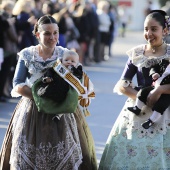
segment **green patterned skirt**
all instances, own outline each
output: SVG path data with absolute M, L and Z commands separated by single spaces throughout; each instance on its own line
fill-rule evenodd
M 170 170 L 170 108 L 167 109 L 159 121 L 154 124 L 153 126 L 148 129 L 144 129 L 140 124 L 149 118 L 152 112 L 149 108 L 145 107 L 144 111 L 138 116 L 135 115 L 127 110 L 127 107 L 134 106 L 134 101 L 128 99 L 125 104 L 112 129 L 108 138 L 99 166 L 99 170 Z

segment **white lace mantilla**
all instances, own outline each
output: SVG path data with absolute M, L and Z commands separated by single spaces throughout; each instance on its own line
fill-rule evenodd
M 128 51 L 127 50 L 127 54 L 132 61 L 132 63 L 136 66 L 140 68 L 144 67 L 148 68 L 154 65 L 159 63 L 164 59 L 165 59 L 169 60 L 170 58 L 170 44 L 167 44 L 167 50 L 165 55 L 158 57 L 153 57 L 155 56 L 148 57 L 144 56 L 145 45 L 141 45 L 134 48 Z
M 113 89 L 113 93 L 118 93 L 119 95 L 123 95 L 122 94 L 119 89 L 121 88 L 119 87 L 126 87 L 131 86 L 133 89 L 135 86 L 132 81 L 126 80 L 119 80 L 116 84 Z

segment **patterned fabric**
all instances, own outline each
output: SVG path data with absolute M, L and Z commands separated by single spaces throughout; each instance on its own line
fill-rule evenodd
M 170 107 L 166 110 L 160 120 L 156 122 L 153 126 L 148 129 L 145 129 L 140 125 L 149 118 L 152 113 L 152 109 L 145 107 L 143 112 L 138 116 L 137 116 L 126 109 L 129 107 L 134 106 L 135 101 L 129 98 L 128 98 L 115 123 L 111 131 L 106 144 L 99 166 L 99 170 L 166 170 L 170 169 L 170 133 Z M 147 62 L 148 58 L 143 55 L 142 50 L 145 49 L 141 46 L 131 50 L 129 54 L 130 59 L 133 62 L 128 62 L 122 76 L 125 80 L 121 80 L 120 80 L 116 86 L 122 86 L 126 87 L 127 84 L 130 85 L 135 74 L 139 74 L 140 70 L 136 69 L 130 69 L 135 63 L 138 67 L 140 63 L 139 61 L 143 61 L 140 66 L 143 67 L 143 65 L 148 66 Z M 156 61 L 163 58 L 170 58 L 170 50 L 167 50 L 167 53 L 163 56 L 156 58 Z M 138 56 L 139 52 L 141 57 L 140 56 L 139 60 L 135 60 Z M 149 68 L 148 68 L 147 72 L 149 76 Z M 169 49 L 170 45 L 166 47 Z
M 63 115 L 59 120 L 53 115 L 50 116 L 42 113 L 38 113 L 37 109 L 34 103 L 28 99 L 24 98 L 21 102 L 19 108 L 15 111 L 15 115 L 13 119 L 13 126 L 12 131 L 13 135 L 11 152 L 10 161 L 11 166 L 15 169 L 24 169 L 22 170 L 31 169 L 39 169 L 43 170 L 62 169 L 66 170 L 75 169 L 75 170 L 79 167 L 82 162 L 82 153 L 75 119 L 73 114 Z M 36 132 L 34 129 L 35 126 Z M 26 133 L 30 133 L 29 135 Z
M 75 113 L 62 114 L 59 116 L 52 114 L 48 115 L 38 111 L 34 101 L 24 97 L 22 97 L 17 106 L 13 114 L 6 133 L 1 150 L 0 155 L 0 170 L 10 170 L 8 169 L 16 170 L 47 170 L 97 170 L 97 164 L 94 146 L 94 142 L 91 133 L 87 124 L 79 107 L 77 107 Z M 44 67 L 42 67 L 41 59 L 38 55 L 36 48 L 32 46 L 20 52 L 19 55 L 24 60 L 27 67 L 31 75 L 31 77 L 27 80 L 30 85 L 41 75 L 41 71 L 43 71 Z M 46 68 L 50 67 L 55 61 L 57 57 L 61 57 L 64 49 L 57 46 L 51 59 L 47 62 Z M 23 86 L 24 82 L 18 85 Z
M 17 85 L 12 89 L 11 96 L 14 97 L 18 97 L 21 95 L 16 92 L 18 87 L 22 87 L 25 85 L 32 87 L 33 83 L 39 78 L 43 75 L 44 72 L 43 71 L 48 68 L 53 66 L 53 65 L 56 61 L 57 58 L 62 58 L 62 56 L 64 52 L 65 48 L 59 47 L 61 46 L 56 46 L 56 47 L 51 58 L 46 60 L 47 63 L 44 67 L 44 60 L 39 55 L 38 49 L 38 45 L 36 46 L 32 46 L 25 49 L 24 49 L 18 53 L 18 57 L 19 56 L 21 60 L 24 60 L 25 65 L 28 69 L 28 71 L 31 76 L 31 77 L 26 79 L 26 81 L 22 83 Z
M 127 54 L 132 61 L 132 63 L 136 66 L 140 68 L 144 67 L 148 68 L 154 65 L 159 63 L 160 62 L 164 59 L 165 59 L 169 58 L 170 52 L 170 45 L 167 45 L 167 51 L 165 55 L 158 57 L 151 56 L 149 57 L 144 56 L 145 45 L 141 45 L 139 46 L 138 46 L 128 51 L 127 50 Z

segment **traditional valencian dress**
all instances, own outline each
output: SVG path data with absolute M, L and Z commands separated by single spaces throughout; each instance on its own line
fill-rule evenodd
M 15 109 L 7 130 L 1 150 L 0 159 L 0 170 L 9 170 L 11 165 L 12 170 L 79 170 L 96 170 L 97 166 L 94 145 L 93 139 L 83 114 L 78 106 L 75 113 L 71 113 L 63 114 L 59 117 L 54 114 L 46 114 L 38 111 L 36 106 L 33 100 L 23 97 L 22 97 Z M 30 75 L 25 76 L 26 81 L 24 81 L 16 85 L 12 91 L 12 95 L 16 97 L 19 95 L 15 92 L 16 88 L 21 87 L 25 85 L 32 86 L 35 81 L 42 76 L 42 70 L 50 67 L 53 65 L 57 58 L 62 58 L 63 53 L 65 49 L 61 47 L 56 46 L 55 50 L 51 58 L 45 61 L 38 55 L 38 46 L 32 46 L 25 49 L 18 53 L 19 57 L 19 62 L 24 61 L 27 71 Z M 22 74 L 25 74 L 24 69 Z
M 99 170 L 164 170 L 170 169 L 170 107 L 165 111 L 163 115 L 153 126 L 148 129 L 144 129 L 141 125 L 144 121 L 148 119 L 152 113 L 151 109 L 147 107 L 145 108 L 143 113 L 138 116 L 127 110 L 127 107 L 132 107 L 136 103 L 132 99 L 128 98 L 113 127 L 108 138 L 99 166 Z M 137 87 L 143 87 L 150 86 L 153 80 L 149 76 L 149 67 L 158 63 L 162 61 L 162 59 L 170 59 L 170 45 L 167 45 L 167 50 L 165 55 L 158 57 L 145 57 L 144 54 L 145 45 L 141 45 L 132 49 L 127 52 L 129 58 L 127 62 L 121 78 L 114 88 L 114 90 L 118 92 L 117 87 L 123 86 L 125 87 L 132 86 L 136 87 L 132 81 L 133 78 L 136 74 L 137 80 Z

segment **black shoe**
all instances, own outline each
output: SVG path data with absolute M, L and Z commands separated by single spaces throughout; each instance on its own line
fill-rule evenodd
M 136 106 L 132 107 L 128 107 L 127 109 L 135 114 L 135 115 L 139 115 L 141 111 L 141 109 L 140 109 Z
M 141 124 L 143 128 L 147 129 L 151 127 L 151 126 L 155 123 L 151 121 L 153 120 L 148 119 L 148 120 Z

